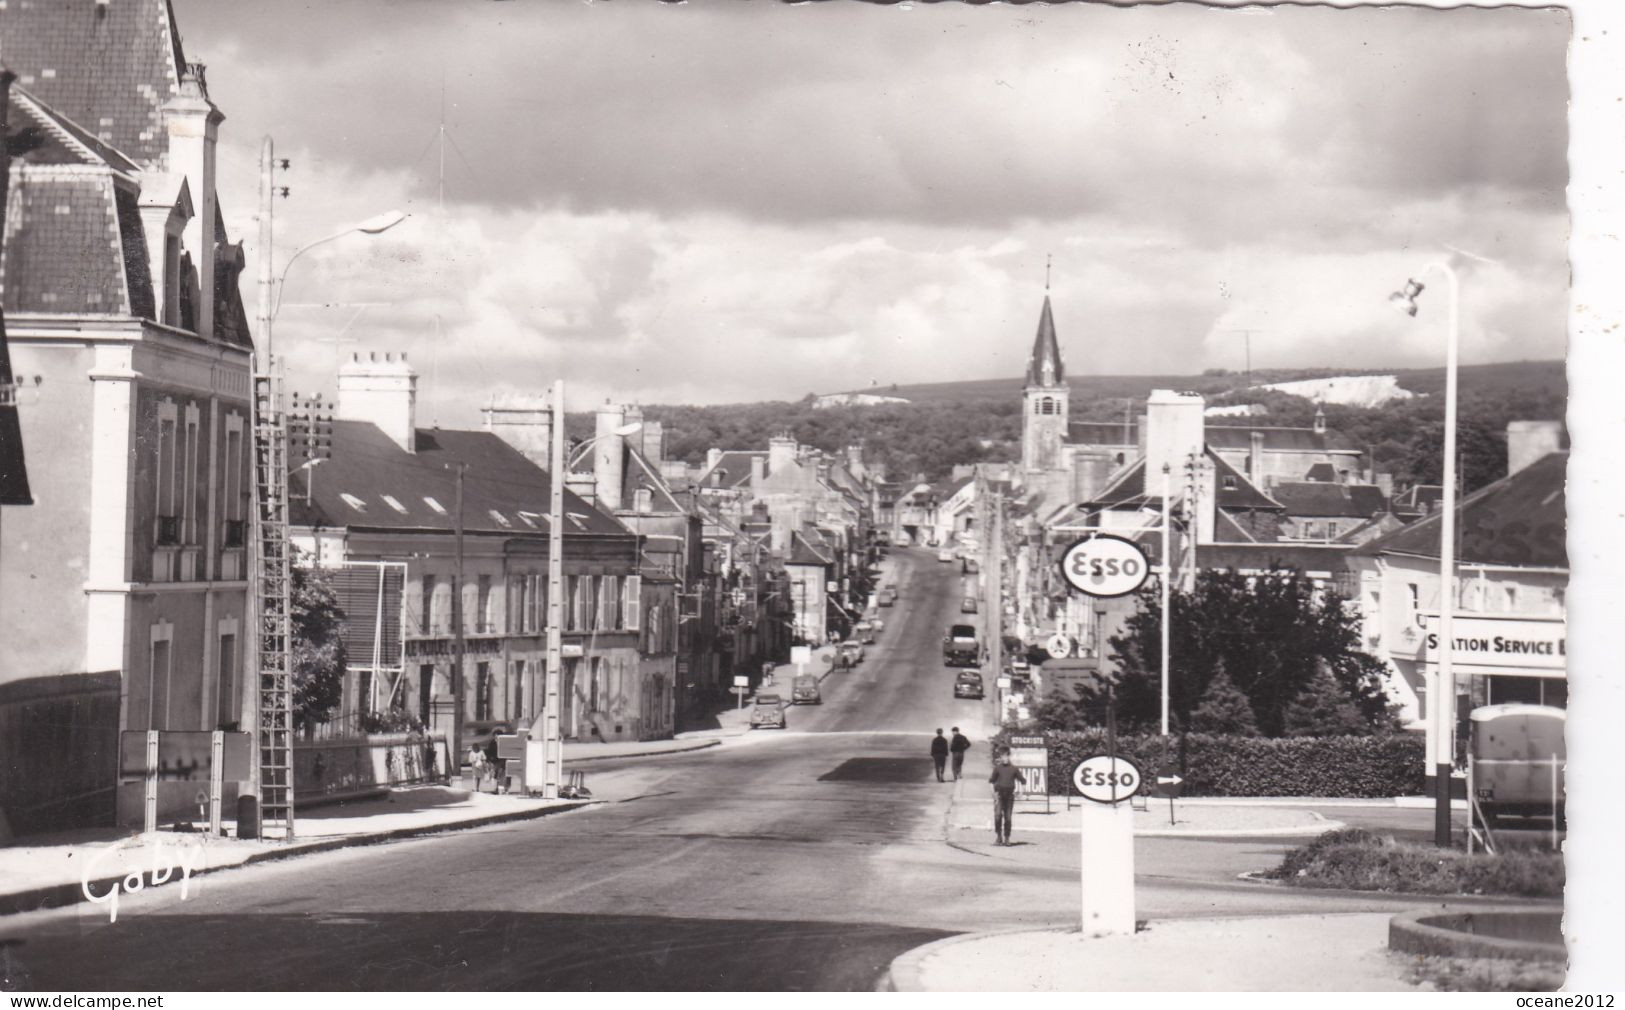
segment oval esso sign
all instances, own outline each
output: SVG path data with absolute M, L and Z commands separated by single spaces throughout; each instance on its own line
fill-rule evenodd
M 1079 794 L 1092 801 L 1104 804 L 1115 804 L 1130 799 L 1140 788 L 1144 780 L 1139 768 L 1127 758 L 1104 755 L 1096 755 L 1085 759 L 1076 766 L 1073 775 L 1073 783 Z
M 1150 573 L 1150 563 L 1139 547 L 1127 539 L 1110 535 L 1098 535 L 1077 541 L 1065 551 L 1061 559 L 1062 576 L 1078 592 L 1097 597 L 1118 597 L 1134 592 L 1144 584 Z

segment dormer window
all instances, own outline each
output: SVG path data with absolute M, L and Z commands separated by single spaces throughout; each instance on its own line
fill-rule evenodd
M 361 498 L 349 493 L 341 493 L 340 498 L 347 504 L 356 511 L 364 514 L 367 510 L 366 503 Z
M 1222 485 L 1225 490 L 1235 490 L 1238 486 L 1236 478 L 1230 475 L 1225 475 L 1222 480 Z
M 495 509 L 489 509 L 488 512 L 493 521 L 503 528 L 512 528 L 512 523 L 502 513 Z
M 517 514 L 522 522 L 532 528 L 539 528 L 539 523 L 546 520 L 546 516 L 537 513 L 524 511 L 519 511 Z
M 424 496 L 423 500 L 425 504 L 438 514 L 444 516 L 448 514 L 447 509 L 431 496 Z
M 407 509 L 401 502 L 392 496 L 386 494 L 380 496 L 387 505 L 398 513 L 403 515 L 407 514 Z

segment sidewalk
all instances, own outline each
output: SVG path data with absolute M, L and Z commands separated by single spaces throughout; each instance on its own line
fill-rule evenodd
M 1085 938 L 1077 929 L 1032 930 L 951 937 L 910 951 L 893 960 L 883 987 L 893 991 L 963 992 L 968 991 L 1050 992 L 1055 991 L 1415 991 L 1421 987 L 1407 981 L 1404 957 L 1389 953 L 1387 942 L 1390 913 L 1336 914 L 1150 921 L 1132 936 Z
M 600 760 L 631 757 L 670 755 L 712 747 L 720 744 L 720 739 L 714 730 L 693 734 L 682 734 L 673 739 L 644 741 L 606 742 L 564 742 L 561 755 L 566 766 Z
M 85 889 L 103 900 L 114 885 L 139 873 L 148 887 L 223 869 L 304 854 L 545 816 L 589 806 L 590 801 L 544 800 L 509 794 L 476 793 L 438 785 L 398 789 L 385 797 L 319 807 L 297 813 L 295 842 L 217 838 L 201 833 L 159 832 L 147 837 L 114 829 L 92 829 L 37 837 L 28 844 L 0 848 L 0 915 L 73 904 L 88 900 Z M 229 820 L 223 824 L 233 834 L 236 824 Z

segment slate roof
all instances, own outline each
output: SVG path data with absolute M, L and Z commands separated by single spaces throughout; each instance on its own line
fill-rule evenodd
M 1263 448 L 1267 451 L 1329 452 L 1360 452 L 1360 448 L 1354 441 L 1341 433 L 1330 429 L 1319 433 L 1311 427 L 1283 427 L 1210 424 L 1205 425 L 1204 438 L 1209 447 L 1227 450 L 1251 450 L 1251 433 L 1258 432 L 1264 435 Z
M 1470 494 L 1457 504 L 1459 546 L 1458 562 L 1567 568 L 1565 483 L 1568 452 L 1553 452 L 1520 471 Z M 1361 555 L 1399 554 L 1438 559 L 1442 512 L 1435 513 L 1360 546 Z
M 465 462 L 463 524 L 470 534 L 547 535 L 550 498 L 550 476 L 492 432 L 418 428 L 415 453 L 408 453 L 370 422 L 336 420 L 333 425 L 332 458 L 314 467 L 314 483 L 306 484 L 307 470 L 290 478 L 290 521 L 295 525 L 377 530 L 452 532 L 454 526 L 455 472 L 448 464 Z M 621 523 L 566 489 L 564 493 L 565 535 L 633 536 Z M 360 510 L 345 499 L 346 494 L 360 501 Z M 313 500 L 306 505 L 303 495 L 309 486 Z M 438 510 L 426 499 L 434 499 L 445 511 Z M 386 494 L 400 505 L 400 510 L 385 499 Z
M 151 314 L 152 298 L 135 195 L 116 186 L 111 173 L 60 175 L 50 169 L 33 172 L 18 160 L 14 164 L 0 273 L 6 311 L 58 314 Z M 141 269 L 126 270 L 126 260 L 134 256 Z
M 1278 511 L 1282 505 L 1256 487 L 1250 480 L 1221 458 L 1210 448 L 1204 453 L 1214 466 L 1216 487 L 1217 505 L 1222 509 L 1262 509 Z M 1096 505 L 1119 505 L 1142 504 L 1161 501 L 1160 488 L 1158 493 L 1148 493 L 1145 488 L 1145 461 L 1142 459 L 1132 465 L 1087 504 Z M 1229 477 L 1233 487 L 1225 487 Z
M 1316 482 L 1280 482 L 1271 487 L 1271 494 L 1291 516 L 1366 519 L 1386 510 L 1387 503 L 1380 488 L 1373 485 L 1324 483 Z
M 725 450 L 720 457 L 716 465 L 703 471 L 698 482 L 699 486 L 704 487 L 720 486 L 730 488 L 738 487 L 748 483 L 752 474 L 752 458 L 759 457 L 765 460 L 768 456 L 768 450 Z
M 1204 569 L 1221 568 L 1244 571 L 1266 570 L 1276 566 L 1307 572 L 1329 572 L 1335 575 L 1348 571 L 1346 559 L 1353 549 L 1351 544 L 1305 544 L 1270 542 L 1197 545 L 1197 564 Z
M 168 146 L 160 107 L 177 93 L 185 57 L 169 0 L 113 0 L 103 3 L 86 0 L 12 0 L 0 9 L 0 29 L 6 65 L 19 75 L 19 83 L 62 114 L 147 168 L 159 168 Z
M 828 545 L 815 528 L 807 527 L 794 532 L 792 538 L 791 555 L 786 563 L 809 565 L 827 565 L 833 563 L 833 556 Z
M 1032 351 L 1029 357 L 1026 379 L 1026 386 L 1061 386 L 1065 380 L 1064 367 L 1055 330 L 1050 299 L 1046 293 Z M 1050 373 L 1046 377 L 1046 364 Z

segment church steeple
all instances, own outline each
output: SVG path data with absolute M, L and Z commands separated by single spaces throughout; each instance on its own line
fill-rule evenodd
M 1055 387 L 1064 384 L 1064 368 L 1055 331 L 1050 299 L 1046 292 L 1034 344 L 1029 360 L 1025 384 L 1029 387 Z

